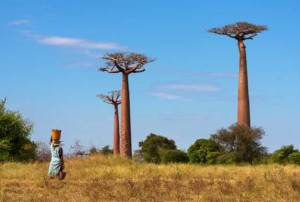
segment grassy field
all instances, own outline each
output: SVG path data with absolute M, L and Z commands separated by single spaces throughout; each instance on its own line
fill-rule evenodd
M 51 179 L 47 178 L 48 163 L 8 163 L 0 164 L 0 202 L 15 201 L 41 201 L 45 202 L 62 201 L 78 201 L 82 202 L 89 201 L 232 201 L 300 201 L 300 167 L 289 165 L 285 166 L 277 165 L 245 166 L 203 166 L 187 164 L 174 164 L 164 165 L 142 164 L 136 163 L 129 160 L 110 157 L 98 156 L 91 156 L 87 158 L 65 159 L 67 176 L 65 180 Z

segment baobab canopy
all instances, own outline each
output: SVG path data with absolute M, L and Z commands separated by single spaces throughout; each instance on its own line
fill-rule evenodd
M 106 65 L 105 67 L 98 69 L 101 71 L 105 71 L 109 73 L 117 73 L 121 72 L 127 74 L 133 73 L 137 73 L 145 71 L 144 66 L 146 64 L 154 61 L 155 59 L 150 58 L 142 54 L 132 53 L 127 53 L 119 52 L 117 53 L 108 53 L 103 56 L 102 59 L 107 60 Z
M 105 102 L 109 104 L 117 105 L 122 103 L 121 102 L 120 96 L 121 98 L 120 90 L 117 90 L 109 92 L 109 94 L 108 95 L 100 94 L 97 96 Z
M 256 25 L 246 22 L 238 22 L 234 24 L 230 24 L 222 27 L 214 28 L 209 29 L 208 32 L 209 32 L 222 35 L 226 35 L 232 38 L 234 38 L 238 40 L 244 40 L 251 39 L 259 33 L 263 31 L 268 30 L 267 26 L 263 25 Z

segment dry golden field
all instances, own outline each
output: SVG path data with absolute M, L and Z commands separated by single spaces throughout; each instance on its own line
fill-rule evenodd
M 136 163 L 126 159 L 98 156 L 83 158 L 65 159 L 67 176 L 65 180 L 50 179 L 47 177 L 48 163 L 8 163 L 0 164 L 0 202 L 15 201 L 40 201 L 44 202 L 67 201 L 81 202 L 96 201 L 217 201 L 251 201 L 300 201 L 300 167 L 291 165 L 284 166 L 280 165 L 238 166 L 204 166 L 188 164 L 174 164 L 164 165 L 144 164 Z

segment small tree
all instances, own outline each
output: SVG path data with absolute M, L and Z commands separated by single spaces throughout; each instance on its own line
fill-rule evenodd
M 120 93 L 120 91 L 113 91 L 108 94 L 110 95 L 104 95 L 102 94 L 98 95 L 103 101 L 114 106 L 114 146 L 113 150 L 114 156 L 116 156 L 120 154 L 120 139 L 119 124 L 119 120 L 118 105 L 121 104 Z
M 263 137 L 265 133 L 262 128 L 249 128 L 245 126 L 237 124 L 233 124 L 227 129 L 221 129 L 215 134 L 211 135 L 211 139 L 217 143 L 221 148 L 221 152 L 228 156 L 232 155 L 233 161 L 237 163 L 241 163 L 246 162 L 252 164 L 254 160 L 257 160 L 263 157 L 267 154 L 267 148 L 262 146 L 260 141 Z
M 4 100 L 0 100 L 0 161 L 23 161 L 34 160 L 36 155 L 36 144 L 30 140 L 30 136 L 34 125 L 22 117 L 21 113 L 7 110 L 5 106 L 6 100 L 5 98 Z
M 238 43 L 237 43 L 240 56 L 239 69 L 238 95 L 238 119 L 237 123 L 246 126 L 250 128 L 250 107 L 249 98 L 248 85 L 247 66 L 246 51 L 246 47 L 244 43 L 245 40 L 253 39 L 253 37 L 262 32 L 268 29 L 266 26 L 257 25 L 251 24 L 247 22 L 237 22 L 237 23 L 224 26 L 225 27 L 213 28 L 209 29 L 208 32 L 227 36 L 231 38 L 236 39 Z
M 161 158 L 160 153 L 162 150 L 176 150 L 177 148 L 175 144 L 175 141 L 162 136 L 153 134 L 152 133 L 143 141 L 139 142 L 139 147 L 141 147 L 141 150 L 143 154 L 144 158 L 146 162 L 159 163 L 161 162 Z
M 130 102 L 129 81 L 128 76 L 132 73 L 140 73 L 145 71 L 144 66 L 148 63 L 153 62 L 154 60 L 142 54 L 130 53 L 131 54 L 123 53 L 114 53 L 112 54 L 106 54 L 101 58 L 107 61 L 105 67 L 99 69 L 99 71 L 111 73 L 122 73 L 122 91 L 121 120 L 121 137 L 120 152 L 121 156 L 130 157 L 130 159 L 132 155 L 131 138 Z
M 217 154 L 219 151 L 219 147 L 217 143 L 212 140 L 204 139 L 197 139 L 194 144 L 190 146 L 188 150 L 188 154 L 190 162 L 195 163 L 207 163 L 209 160 L 211 164 L 215 162 L 213 158 L 217 158 L 218 155 Z

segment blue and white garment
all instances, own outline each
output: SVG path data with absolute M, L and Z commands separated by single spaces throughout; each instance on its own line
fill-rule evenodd
M 62 167 L 62 162 L 60 157 L 60 153 L 62 153 L 62 148 L 58 146 L 55 147 L 51 145 L 51 161 L 49 167 L 48 176 L 52 177 L 57 175 L 61 169 Z

